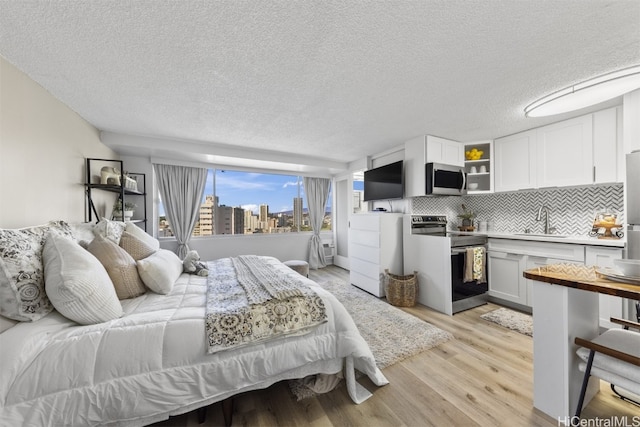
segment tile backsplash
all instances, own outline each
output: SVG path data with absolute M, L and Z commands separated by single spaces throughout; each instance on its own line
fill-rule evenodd
M 477 214 L 476 220 L 494 221 L 494 230 L 498 232 L 523 232 L 527 227 L 533 232 L 544 232 L 544 221 L 534 221 L 540 205 L 548 206 L 550 226 L 556 227 L 558 234 L 587 235 L 591 228 L 596 212 L 604 210 L 615 211 L 622 217 L 624 208 L 623 193 L 623 184 L 612 184 L 558 189 L 541 189 L 532 191 L 454 196 L 419 197 L 411 199 L 411 214 L 443 214 L 447 216 L 450 230 L 455 230 L 459 224 L 458 214 L 462 212 L 461 203 Z M 624 217 L 619 221 L 624 223 Z

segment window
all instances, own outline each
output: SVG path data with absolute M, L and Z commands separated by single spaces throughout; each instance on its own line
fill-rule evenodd
M 192 236 L 202 236 L 228 234 L 266 234 L 311 231 L 302 177 L 289 175 L 237 171 L 225 169 L 209 169 L 204 195 L 201 204 L 198 221 Z M 159 236 L 172 236 L 170 225 L 166 218 L 162 202 L 159 204 Z M 329 197 L 322 230 L 331 230 L 331 196 Z

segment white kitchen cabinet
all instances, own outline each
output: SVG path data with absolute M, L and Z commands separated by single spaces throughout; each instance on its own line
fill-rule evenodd
M 385 297 L 384 286 L 384 270 L 388 268 L 391 273 L 402 274 L 403 270 L 402 214 L 396 213 L 381 213 L 363 213 L 350 216 L 349 243 L 350 283 L 378 297 Z
M 522 275 L 522 271 L 526 270 L 526 256 L 521 254 L 488 251 L 489 287 L 489 295 L 504 300 L 527 306 L 526 280 Z
M 536 153 L 536 130 L 531 130 L 494 140 L 494 187 L 496 192 L 509 191 L 536 188 L 536 180 L 537 176 L 536 167 L 537 158 Z
M 623 182 L 623 169 L 621 166 L 624 160 L 622 142 L 622 117 L 621 106 L 600 111 L 593 114 L 593 179 L 594 183 L 604 183 Z
M 417 197 L 426 195 L 426 187 L 425 164 L 429 162 L 433 162 L 459 166 L 464 166 L 464 145 L 459 142 L 429 135 L 422 135 L 405 142 L 405 149 L 404 170 L 405 178 L 405 197 Z
M 467 190 L 468 194 L 481 193 L 489 193 L 493 191 L 493 141 L 490 140 L 464 143 L 465 159 L 464 163 L 467 176 Z M 475 148 L 483 152 L 481 159 L 477 160 L 466 160 L 466 152 Z M 468 184 L 477 183 L 477 188 L 472 190 Z
M 489 285 L 489 296 L 500 300 L 518 304 L 518 308 L 532 308 L 532 281 L 523 277 L 524 270 L 557 263 L 574 263 L 583 264 L 585 255 L 584 249 L 582 245 L 502 239 L 490 238 L 488 245 Z
M 536 131 L 537 171 L 537 187 L 541 188 L 548 187 L 582 185 L 593 183 L 593 118 L 590 114 L 539 128 Z
M 599 325 L 605 328 L 620 327 L 610 322 L 610 317 L 626 318 L 625 305 L 627 308 L 631 305 L 629 300 L 611 295 L 599 294 Z M 614 267 L 613 260 L 622 258 L 622 248 L 617 248 L 587 247 L 585 253 L 585 266 L 610 267 Z
M 494 191 L 498 192 L 551 187 L 561 187 L 623 181 L 622 118 L 621 108 L 616 107 L 512 135 L 494 140 Z

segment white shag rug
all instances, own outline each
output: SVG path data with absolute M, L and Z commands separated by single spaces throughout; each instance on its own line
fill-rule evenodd
M 533 320 L 531 315 L 523 313 L 503 307 L 480 316 L 482 319 L 493 322 L 499 325 L 518 332 L 525 335 L 533 336 Z
M 453 339 L 453 335 L 393 306 L 388 303 L 365 292 L 348 283 L 333 281 L 319 284 L 334 295 L 345 307 L 353 319 L 360 333 L 368 344 L 375 358 L 377 366 L 382 369 L 421 352 Z M 303 384 L 303 380 L 291 380 L 289 384 L 292 391 L 300 400 L 316 394 Z

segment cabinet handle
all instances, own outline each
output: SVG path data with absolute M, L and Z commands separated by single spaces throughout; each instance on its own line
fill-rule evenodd
M 594 184 L 596 181 L 596 167 L 594 164 L 593 169 L 593 177 L 592 177 Z

